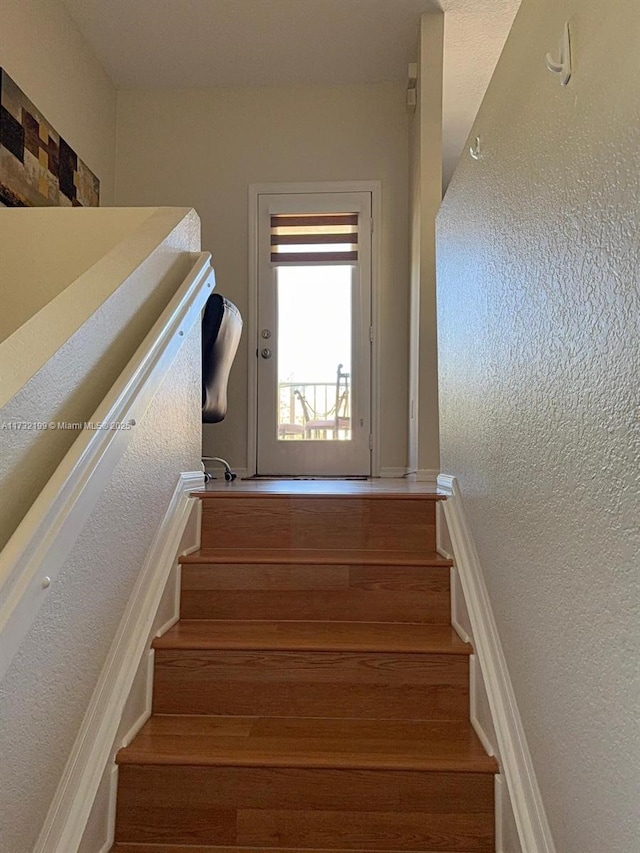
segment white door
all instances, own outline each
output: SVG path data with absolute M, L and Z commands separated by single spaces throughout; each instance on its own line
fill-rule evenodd
M 370 475 L 371 469 L 371 192 L 341 193 L 267 193 L 258 195 L 258 312 L 256 356 L 258 361 L 257 438 L 257 474 L 267 475 Z

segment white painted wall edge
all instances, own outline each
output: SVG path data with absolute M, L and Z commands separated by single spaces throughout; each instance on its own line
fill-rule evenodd
M 52 584 L 130 440 L 135 422 L 142 419 L 162 380 L 181 347 L 189 330 L 200 318 L 203 306 L 215 284 L 210 253 L 200 253 L 192 269 L 91 419 L 93 423 L 133 425 L 124 429 L 83 429 L 13 535 L 0 554 L 0 681 L 4 676 L 13 658 L 32 624 Z
M 477 552 L 466 516 L 462 497 L 455 477 L 441 474 L 437 479 L 438 490 L 447 495 L 444 505 L 445 517 L 470 618 L 475 649 L 480 664 L 490 706 L 504 775 L 509 792 L 523 853 L 555 853 L 555 849 L 511 681 Z
M 190 497 L 190 491 L 203 485 L 203 472 L 189 472 L 181 474 L 162 521 L 159 525 L 115 636 L 38 840 L 33 853 L 67 853 L 77 850 L 116 736 L 122 713 L 147 643 L 164 589 L 178 550 L 195 498 Z

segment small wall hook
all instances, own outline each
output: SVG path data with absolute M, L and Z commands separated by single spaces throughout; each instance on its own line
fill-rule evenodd
M 481 140 L 479 136 L 476 136 L 475 139 L 474 144 L 470 146 L 469 151 L 472 158 L 476 160 L 482 160 L 481 145 Z
M 566 86 L 570 79 L 572 74 L 571 42 L 570 37 L 569 23 L 565 22 L 562 39 L 560 45 L 560 54 L 558 62 L 548 52 L 546 56 L 546 66 L 552 72 L 560 75 L 560 81 L 562 86 Z

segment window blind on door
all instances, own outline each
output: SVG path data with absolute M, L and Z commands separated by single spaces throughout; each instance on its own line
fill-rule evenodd
M 278 264 L 298 264 L 306 262 L 334 263 L 339 262 L 346 263 L 358 261 L 358 213 L 333 213 L 331 214 L 271 214 L 271 262 Z

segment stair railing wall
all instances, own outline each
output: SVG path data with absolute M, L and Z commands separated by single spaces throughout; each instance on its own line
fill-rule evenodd
M 0 384 L 0 550 L 4 547 L 79 434 L 74 424 L 88 422 L 192 267 L 200 246 L 199 219 L 193 210 L 161 208 L 151 216 L 129 236 L 72 283 L 0 344 L 0 356 L 3 366 Z M 69 243 L 84 237 L 83 231 L 70 228 Z M 78 216 L 104 213 L 77 209 Z M 64 243 L 58 251 L 64 253 Z
M 82 430 L 1 553 L 0 645 L 3 667 L 0 701 L 3 722 L 0 744 L 4 758 L 0 773 L 3 800 L 10 806 L 2 838 L 12 853 L 77 850 L 115 734 L 110 728 L 113 712 L 126 698 L 153 620 L 138 620 L 139 612 L 155 613 L 192 507 L 187 493 L 201 484 L 200 314 L 214 283 L 209 254 L 187 252 L 188 272 L 179 287 L 107 396 L 88 419 L 94 423 L 129 424 L 129 428 Z

